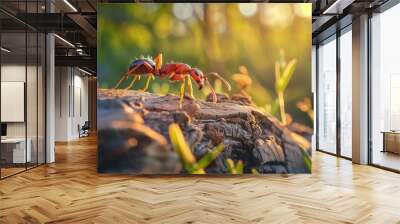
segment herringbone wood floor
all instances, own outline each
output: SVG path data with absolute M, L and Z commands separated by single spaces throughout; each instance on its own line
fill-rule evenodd
M 0 223 L 173 223 L 381 223 L 400 223 L 400 175 L 381 170 L 373 167 L 353 165 L 348 161 L 317 152 L 313 155 L 314 166 L 312 175 L 295 175 L 287 176 L 271 175 L 259 177 L 250 176 L 236 177 L 141 177 L 118 175 L 97 175 L 96 170 L 96 143 L 94 137 L 79 141 L 57 145 L 57 163 L 40 167 L 7 179 L 0 181 Z

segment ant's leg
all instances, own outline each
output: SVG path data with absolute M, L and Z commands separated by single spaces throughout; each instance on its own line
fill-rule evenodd
M 150 82 L 150 81 L 155 79 L 153 75 L 152 74 L 148 74 L 147 80 L 146 81 L 145 86 L 142 90 L 141 88 L 141 91 L 146 91 L 148 89 Z
M 214 89 L 210 83 L 207 77 L 205 80 L 205 82 L 209 88 L 210 88 L 212 97 L 212 100 L 215 104 L 217 101 L 217 97 L 216 93 Z
M 185 80 L 184 78 L 181 82 L 180 91 L 180 99 L 179 104 L 180 108 L 182 108 L 183 98 L 184 100 L 185 85 Z
M 146 62 L 142 64 L 147 68 L 149 73 L 146 75 L 148 75 L 145 85 L 145 87 L 139 91 L 146 91 L 148 89 L 149 85 L 149 84 L 152 78 L 153 80 L 155 79 L 153 74 L 154 74 L 155 71 L 154 70 L 150 64 Z
M 169 76 L 168 74 L 168 79 L 170 79 L 170 80 L 176 75 L 175 72 L 172 72 Z
M 126 87 L 125 90 L 131 89 L 134 84 L 138 78 L 140 76 L 134 76 L 130 84 L 128 84 L 130 85 Z
M 122 77 L 115 86 L 114 89 L 117 89 L 122 82 L 128 79 L 129 75 L 127 74 L 123 75 Z
M 193 92 L 193 88 L 191 80 L 191 78 L 188 74 L 187 79 L 187 83 L 190 97 L 194 99 L 195 98 Z
M 207 76 L 212 75 L 214 76 L 221 81 L 222 81 L 222 82 L 226 87 L 228 90 L 229 91 L 231 91 L 231 86 L 229 82 L 222 77 L 222 76 L 215 72 L 211 72 L 207 74 Z
M 118 82 L 114 88 L 115 89 L 117 89 L 122 82 L 128 79 L 129 75 L 133 73 L 136 69 L 140 67 L 140 65 L 138 65 L 133 68 L 129 70 L 128 69 L 128 73 L 127 71 Z

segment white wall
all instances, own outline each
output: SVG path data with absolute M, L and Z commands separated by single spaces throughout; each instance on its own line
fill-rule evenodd
M 25 82 L 25 76 L 26 72 L 25 71 L 25 65 L 11 64 L 7 65 L 2 65 L 1 68 L 1 81 L 16 81 Z M 25 123 L 23 122 L 14 122 L 10 123 L 7 123 L 7 137 L 25 137 Z M 1 110 L 5 110 L 8 108 L 1 108 Z
M 44 101 L 43 76 L 42 69 L 39 65 L 37 72 L 37 66 L 29 66 L 25 67 L 25 64 L 3 64 L 1 67 L 1 82 L 22 82 L 26 83 L 26 105 L 22 109 L 24 114 L 26 109 L 27 120 L 22 122 L 7 122 L 7 138 L 25 138 L 25 134 L 29 140 L 30 146 L 32 153 L 33 162 L 37 162 L 35 158 L 39 158 L 39 163 L 44 163 L 44 133 L 45 135 L 44 127 L 45 123 L 44 118 Z M 10 108 L 1 108 L 2 111 L 6 110 L 10 110 Z M 36 153 L 40 153 L 38 157 Z M 25 80 L 26 76 L 28 80 Z M 7 97 L 6 95 L 1 97 Z
M 73 118 L 71 121 L 71 128 L 72 126 L 71 135 L 76 138 L 79 134 L 77 128 L 78 124 L 83 125 L 85 121 L 88 121 L 88 78 L 86 77 L 80 76 L 83 74 L 79 72 L 79 75 L 75 75 L 77 70 L 75 70 L 74 81 L 73 86 L 74 84 L 74 90 L 73 92 L 74 96 L 72 96 L 74 100 L 74 108 L 72 108 L 72 112 Z
M 67 141 L 68 139 L 69 128 L 68 119 L 69 114 L 68 109 L 69 111 L 69 103 L 68 105 L 69 98 L 68 94 L 69 90 L 68 91 L 70 80 L 68 75 L 68 71 L 69 71 L 67 67 L 56 67 L 55 70 L 55 141 Z
M 79 137 L 78 129 L 78 125 L 83 125 L 85 121 L 88 121 L 88 78 L 81 72 L 78 69 L 70 67 L 56 67 L 56 80 L 55 87 L 56 85 L 55 98 L 55 128 L 56 126 L 55 137 L 55 141 L 70 141 Z
M 27 69 L 28 74 L 27 101 L 27 107 L 28 133 L 28 137 L 30 137 L 29 134 L 30 133 L 29 129 L 31 126 L 33 130 L 36 130 L 36 125 L 37 116 L 36 111 L 37 100 L 36 95 L 36 85 L 37 79 L 32 77 L 36 77 L 36 66 L 28 66 Z M 6 64 L 1 66 L 1 81 L 6 81 L 4 82 L 11 81 L 26 82 L 25 77 L 26 76 L 25 65 L 11 64 Z M 8 137 L 25 137 L 25 122 L 7 122 L 7 131 Z M 7 110 L 7 108 L 0 108 L 3 110 Z M 37 132 L 35 131 L 35 136 Z

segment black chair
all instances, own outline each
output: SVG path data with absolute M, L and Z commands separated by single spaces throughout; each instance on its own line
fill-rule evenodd
M 90 125 L 89 121 L 85 121 L 84 125 L 81 128 L 79 124 L 78 126 L 79 138 L 84 137 L 90 136 L 89 135 Z

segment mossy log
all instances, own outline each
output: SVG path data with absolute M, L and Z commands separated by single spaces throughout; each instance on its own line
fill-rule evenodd
M 238 96 L 230 98 L 219 94 L 217 103 L 196 99 L 185 98 L 182 108 L 179 108 L 179 96 L 168 94 L 163 96 L 151 93 L 129 90 L 114 90 L 98 89 L 98 172 L 123 172 L 133 174 L 172 174 L 185 173 L 178 156 L 174 151 L 170 143 L 168 132 L 168 126 L 174 122 L 179 124 L 189 145 L 196 158 L 200 158 L 221 142 L 225 144 L 225 149 L 210 166 L 205 169 L 207 173 L 212 174 L 227 173 L 226 159 L 230 158 L 235 161 L 242 160 L 244 164 L 244 173 L 250 173 L 253 167 L 260 173 L 305 173 L 309 172 L 304 160 L 304 152 L 310 153 L 310 143 L 304 138 L 280 124 L 276 118 L 260 111 L 255 107 L 250 105 L 249 100 L 242 99 Z

